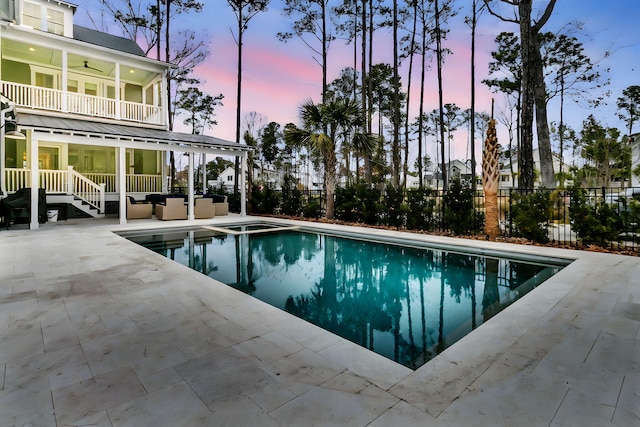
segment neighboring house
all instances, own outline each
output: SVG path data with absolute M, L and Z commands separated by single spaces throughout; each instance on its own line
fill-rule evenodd
M 631 170 L 632 170 L 631 185 L 633 187 L 640 187 L 640 177 L 632 172 L 640 167 L 640 133 L 634 133 L 629 138 L 629 142 L 631 146 L 632 153 Z
M 512 159 L 513 175 L 508 163 L 503 163 L 500 172 L 499 188 L 502 189 L 518 188 L 518 164 L 517 155 L 513 155 Z M 540 154 L 537 148 L 532 151 L 534 161 L 535 179 L 534 185 L 538 188 L 541 184 L 540 173 Z M 554 154 L 553 157 L 553 167 L 554 173 L 558 173 L 560 170 L 560 158 Z M 563 166 L 563 171 L 568 171 L 569 166 L 565 164 Z
M 283 173 L 270 165 L 265 165 L 264 169 L 259 163 L 254 162 L 253 167 L 253 181 L 254 185 L 265 185 L 274 190 L 279 190 L 282 188 L 283 180 Z M 217 180 L 213 182 L 209 181 L 210 185 L 213 185 L 218 188 L 223 188 L 227 192 L 233 192 L 234 186 L 235 168 L 230 166 L 220 173 Z
M 233 166 L 228 167 L 219 174 L 216 181 L 209 181 L 210 185 L 213 185 L 218 188 L 223 188 L 227 192 L 233 192 L 235 180 L 234 175 L 235 177 L 235 167 Z
M 273 165 L 266 165 L 262 167 L 260 162 L 254 161 L 253 181 L 255 185 L 266 185 L 270 188 L 276 190 L 281 190 L 284 182 L 284 172 L 275 168 Z M 297 181 L 297 187 L 302 190 L 321 190 L 323 187 L 323 178 L 316 172 L 314 172 L 307 162 L 306 167 L 302 167 L 298 170 L 291 173 Z M 219 174 L 217 180 L 209 180 L 208 185 L 218 188 L 223 188 L 228 192 L 233 192 L 234 186 L 234 167 L 227 167 L 224 171 Z M 344 178 L 337 185 L 344 186 Z
M 24 187 L 46 188 L 48 204 L 72 204 L 90 216 L 99 217 L 110 212 L 119 213 L 121 223 L 126 222 L 126 194 L 142 199 L 147 193 L 167 192 L 167 158 L 169 150 L 188 153 L 191 165 L 195 153 L 241 157 L 245 166 L 248 147 L 208 136 L 178 133 L 168 131 L 168 110 L 165 78 L 169 64 L 146 57 L 140 47 L 130 40 L 74 25 L 72 18 L 78 6 L 61 0 L 15 0 L 0 2 L 0 91 L 2 95 L 2 125 L 14 118 L 24 138 L 6 137 L 4 126 L 0 135 L 0 161 L 1 197 Z M 31 228 L 37 228 L 36 204 L 32 203 Z M 37 200 L 37 191 L 32 191 L 32 200 Z M 190 178 L 190 192 L 194 187 Z
M 445 164 L 447 172 L 447 178 L 449 182 L 458 178 L 463 185 L 470 187 L 474 175 L 469 163 L 456 159 Z M 443 189 L 443 183 L 440 164 L 438 164 L 433 172 L 426 172 L 423 178 L 423 185 L 426 187 Z M 418 187 L 418 181 L 417 177 L 411 179 L 409 184 L 409 176 L 407 187 Z

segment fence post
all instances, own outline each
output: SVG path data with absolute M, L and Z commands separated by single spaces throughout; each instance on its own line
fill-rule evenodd
M 508 201 L 508 217 L 506 221 L 505 222 L 505 231 L 508 237 L 512 237 L 512 229 L 511 225 L 512 219 L 512 198 L 513 188 L 509 188 Z

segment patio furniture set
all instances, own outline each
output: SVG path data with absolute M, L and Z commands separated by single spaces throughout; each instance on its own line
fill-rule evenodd
M 127 197 L 127 219 L 151 219 L 155 211 L 156 219 L 163 220 L 176 220 L 187 219 L 187 196 L 181 195 L 166 195 L 152 194 L 147 196 L 145 201 L 136 201 L 134 197 L 130 196 Z M 197 196 L 194 200 L 194 215 L 195 219 L 203 219 L 214 218 L 215 216 L 228 215 L 228 205 L 227 196 L 219 195 L 203 195 Z

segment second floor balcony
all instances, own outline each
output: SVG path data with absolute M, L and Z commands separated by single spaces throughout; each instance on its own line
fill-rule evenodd
M 83 117 L 91 117 L 98 120 L 138 123 L 161 128 L 167 125 L 167 107 L 165 83 L 165 74 L 168 68 L 167 64 L 145 57 L 139 47 L 132 41 L 88 29 L 74 28 L 79 32 L 72 38 L 10 24 L 0 35 L 0 92 L 15 103 L 18 108 L 60 113 Z
M 112 99 L 111 98 L 65 91 L 4 81 L 0 81 L 0 92 L 14 102 L 16 106 L 38 110 L 44 110 L 67 113 L 100 118 L 112 119 L 156 125 L 164 125 L 165 123 L 162 107 L 143 103 Z

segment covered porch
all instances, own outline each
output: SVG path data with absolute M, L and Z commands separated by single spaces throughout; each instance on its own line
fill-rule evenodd
M 183 153 L 188 161 L 187 169 L 188 173 L 187 194 L 193 196 L 195 188 L 196 155 L 201 154 L 203 170 L 205 156 L 236 156 L 240 158 L 243 172 L 241 176 L 245 175 L 247 154 L 249 147 L 209 136 L 178 133 L 143 127 L 101 123 L 24 113 L 17 113 L 17 124 L 26 137 L 21 143 L 21 150 L 7 154 L 6 143 L 2 144 L 2 193 L 6 195 L 22 188 L 32 188 L 32 211 L 30 229 L 38 229 L 39 223 L 33 213 L 37 206 L 33 199 L 37 197 L 37 188 L 46 188 L 47 194 L 74 195 L 104 216 L 107 201 L 116 202 L 120 224 L 126 224 L 127 195 L 139 198 L 151 193 L 168 194 L 167 157 L 171 151 Z M 241 182 L 241 216 L 246 214 L 245 184 Z M 99 173 L 84 163 L 98 160 L 109 166 L 101 166 Z M 194 197 L 188 197 L 188 219 L 194 219 Z M 7 166 L 7 156 L 15 158 L 22 155 L 23 159 Z M 83 150 L 97 153 L 101 156 L 85 155 Z M 147 163 L 146 169 L 142 168 L 143 160 Z M 53 163 L 48 163 L 49 158 L 56 159 Z M 206 183 L 206 172 L 202 180 Z

